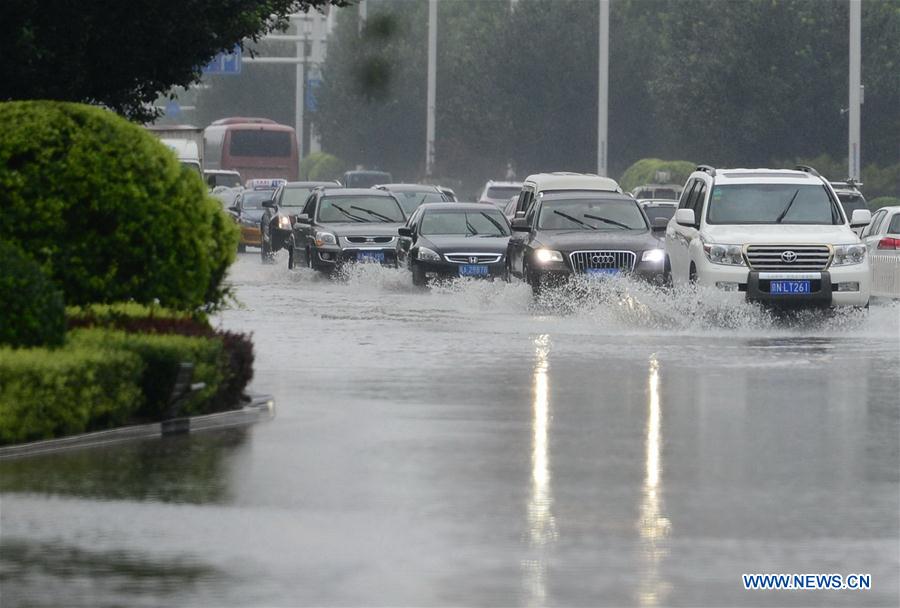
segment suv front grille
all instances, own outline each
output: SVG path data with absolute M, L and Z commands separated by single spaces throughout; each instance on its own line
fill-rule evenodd
M 631 271 L 634 269 L 636 257 L 634 253 L 629 251 L 617 251 L 600 250 L 596 251 L 577 251 L 570 254 L 570 258 L 574 272 L 584 272 L 588 270 L 599 269 L 615 269 L 623 271 Z
M 823 270 L 827 268 L 831 258 L 831 249 L 824 245 L 749 245 L 746 249 L 746 257 L 751 268 L 755 270 L 796 270 L 800 271 Z
M 376 236 L 372 237 L 364 236 L 350 236 L 345 238 L 349 243 L 358 244 L 385 244 L 393 241 L 394 237 L 390 236 Z

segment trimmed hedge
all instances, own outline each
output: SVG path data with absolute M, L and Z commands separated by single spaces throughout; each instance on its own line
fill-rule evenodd
M 665 171 L 670 173 L 669 183 L 684 184 L 697 165 L 688 161 L 670 161 L 651 158 L 645 158 L 636 162 L 625 171 L 619 181 L 620 185 L 624 191 L 629 192 L 638 186 L 651 183 L 656 183 L 656 172 Z
M 883 207 L 892 206 L 900 206 L 900 198 L 893 197 L 887 196 L 883 196 L 867 201 L 869 207 L 873 212 Z
M 0 348 L 0 444 L 44 439 L 120 425 L 130 419 L 143 403 L 139 381 L 145 365 L 136 353 L 107 349 L 65 348 L 56 350 Z
M 314 181 L 335 180 L 341 177 L 346 168 L 346 163 L 335 156 L 324 152 L 316 152 L 309 155 L 302 160 L 300 164 L 300 174 L 302 179 Z
M 45 275 L 39 265 L 15 247 L 7 243 L 0 242 L 0 344 L 16 346 L 62 345 L 65 336 L 66 322 L 62 294 Z
M 173 153 L 147 131 L 103 109 L 80 104 L 45 101 L 0 102 L 0 208 L 4 209 L 0 236 L 28 253 L 42 266 L 62 290 L 68 304 L 132 300 L 186 309 L 218 305 L 226 297 L 225 274 L 236 253 L 238 231 L 195 173 L 180 166 Z
M 179 364 L 183 362 L 191 362 L 194 366 L 192 382 L 205 382 L 206 387 L 192 395 L 183 405 L 179 415 L 196 415 L 218 410 L 214 398 L 225 379 L 223 345 L 221 339 L 158 334 L 142 334 L 100 329 L 80 329 L 70 332 L 70 344 L 76 348 L 91 350 L 119 350 L 137 354 L 144 363 L 140 384 L 144 400 L 142 406 L 134 412 L 134 417 L 140 420 L 160 420 L 167 410 Z

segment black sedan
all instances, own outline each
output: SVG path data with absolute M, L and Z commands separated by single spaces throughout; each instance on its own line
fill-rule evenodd
M 511 273 L 526 280 L 537 295 L 545 285 L 560 284 L 575 275 L 602 277 L 621 274 L 629 274 L 661 282 L 664 276 L 665 255 L 660 237 L 665 229 L 665 222 L 661 219 L 651 224 L 646 215 L 630 196 L 612 193 L 580 192 L 560 192 L 537 197 L 523 217 L 514 218 L 512 226 L 514 234 L 509 243 L 508 262 Z
M 271 263 L 274 259 L 274 253 L 289 244 L 293 225 L 296 215 L 300 213 L 310 196 L 313 190 L 319 187 L 328 187 L 335 188 L 341 186 L 335 181 L 305 181 L 284 183 L 275 193 L 271 201 L 267 201 L 262 204 L 265 209 L 260 222 L 261 239 L 260 244 L 262 263 Z
M 469 203 L 439 203 L 421 205 L 410 218 L 406 226 L 399 228 L 398 256 L 406 260 L 414 285 L 423 286 L 431 279 L 463 277 L 488 278 L 507 278 L 505 256 L 510 235 L 509 225 L 501 211 L 492 205 Z
M 399 201 L 406 215 L 409 216 L 421 205 L 426 203 L 443 202 L 451 202 L 454 200 L 445 190 L 438 186 L 419 184 L 408 184 L 396 183 L 394 184 L 383 184 L 372 187 L 392 193 Z
M 296 220 L 290 242 L 288 266 L 292 268 L 302 265 L 326 273 L 332 273 L 344 264 L 352 262 L 396 265 L 397 230 L 406 220 L 400 204 L 394 196 L 387 192 L 370 189 L 319 188 L 313 191 Z

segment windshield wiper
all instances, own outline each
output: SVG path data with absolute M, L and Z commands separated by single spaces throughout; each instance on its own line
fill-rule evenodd
M 628 225 L 612 220 L 603 217 L 586 214 L 585 213 L 584 217 L 604 222 L 605 223 L 617 226 L 627 230 L 631 229 Z
M 469 231 L 470 232 L 466 234 L 467 237 L 476 235 L 480 234 L 478 232 L 470 222 L 466 218 L 466 226 Z
M 786 206 L 776 219 L 774 222 L 780 224 L 787 214 L 799 193 L 800 189 L 798 188 L 788 202 Z
M 501 234 L 497 235 L 489 235 L 492 236 L 503 236 L 505 231 L 502 225 L 488 214 L 483 212 L 479 213 L 488 220 L 497 230 Z
M 392 222 L 397 221 L 389 217 L 370 210 L 353 205 L 351 205 L 351 209 L 360 211 L 365 212 L 378 218 L 382 220 L 382 222 Z
M 592 230 L 597 230 L 597 227 L 582 221 L 570 215 L 565 213 L 558 210 L 553 210 L 553 214 L 554 213 L 563 217 L 577 224 L 588 228 Z
M 332 207 L 335 208 L 346 216 L 357 222 L 366 222 L 365 218 L 355 215 L 351 213 L 339 205 L 335 204 L 332 204 Z

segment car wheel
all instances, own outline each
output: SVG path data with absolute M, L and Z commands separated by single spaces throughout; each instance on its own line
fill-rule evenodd
M 670 287 L 672 286 L 672 282 L 671 265 L 670 260 L 668 256 L 665 256 L 664 267 L 662 278 L 662 282 L 663 286 Z
M 270 237 L 265 228 L 265 224 L 261 224 L 260 228 L 261 234 L 260 245 L 261 259 L 262 263 L 271 263 L 274 258 L 271 248 L 271 244 Z
M 418 265 L 412 265 L 412 281 L 414 286 L 423 288 L 426 287 L 427 280 L 424 269 Z
M 542 282 L 539 274 L 532 273 L 527 264 L 523 269 L 523 270 L 526 281 L 531 287 L 533 295 L 536 297 L 540 295 L 542 291 Z
M 690 266 L 689 277 L 689 281 L 692 285 L 696 284 L 698 279 L 698 275 L 696 267 L 692 262 Z
M 296 264 L 295 265 L 296 255 L 296 250 L 290 242 L 287 247 L 288 251 L 288 269 L 294 269 Z
M 507 259 L 505 266 L 504 272 L 502 278 L 505 282 L 510 283 L 512 278 L 512 274 L 511 265 L 509 259 Z

